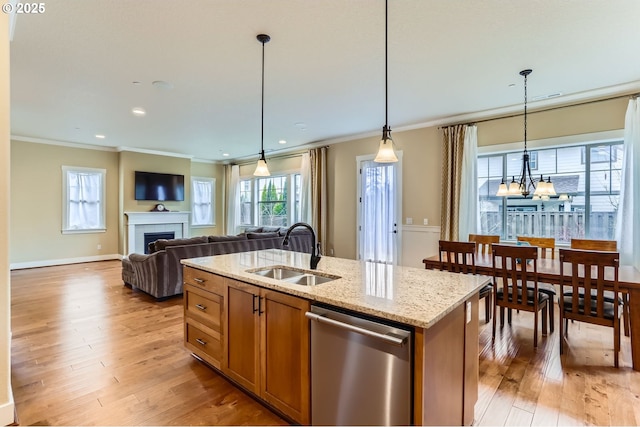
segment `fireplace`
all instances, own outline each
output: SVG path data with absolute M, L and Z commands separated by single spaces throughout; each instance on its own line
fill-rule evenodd
M 126 254 L 137 253 L 146 253 L 147 249 L 147 243 L 145 240 L 144 235 L 148 233 L 173 233 L 173 238 L 183 238 L 189 235 L 189 212 L 172 211 L 170 212 L 124 212 L 127 217 L 126 250 Z
M 149 251 L 148 244 L 160 239 L 175 239 L 175 232 L 151 232 L 149 233 L 144 233 L 144 253 L 148 255 Z

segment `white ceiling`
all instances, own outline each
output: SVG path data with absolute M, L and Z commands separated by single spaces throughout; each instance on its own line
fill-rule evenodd
M 320 141 L 338 141 L 347 137 L 380 134 L 385 119 L 384 64 L 384 0 L 51 0 L 43 14 L 18 15 L 11 44 L 11 135 L 29 140 L 57 141 L 171 152 L 216 161 L 256 156 L 260 148 L 261 49 L 255 35 L 267 32 L 273 39 L 265 45 L 265 150 L 281 150 Z M 472 119 L 522 110 L 523 97 L 521 69 L 533 68 L 528 84 L 530 108 L 640 90 L 640 0 L 389 0 L 388 60 L 389 124 L 394 131 L 429 124 L 449 123 L 455 119 Z M 148 113 L 142 118 L 131 115 L 132 107 L 143 107 Z M 159 89 L 151 84 L 157 80 L 169 82 L 173 89 Z M 537 97 L 561 92 L 563 96 L 543 101 L 532 101 Z M 95 134 L 105 134 L 104 140 L 95 139 Z

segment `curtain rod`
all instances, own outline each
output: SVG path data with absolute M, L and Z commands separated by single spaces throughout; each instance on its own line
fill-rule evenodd
M 266 160 L 284 159 L 297 157 L 302 156 L 305 152 L 309 152 L 309 151 L 314 148 L 310 148 L 304 150 L 291 153 L 285 153 L 278 155 L 271 156 Z M 243 166 L 249 164 L 255 163 L 255 159 L 251 160 L 246 160 L 239 162 L 232 162 L 228 164 Z M 327 146 L 313 147 L 316 148 L 329 148 L 328 144 Z
M 532 114 L 551 111 L 571 107 L 585 105 L 607 101 L 616 99 L 627 98 L 634 99 L 640 97 L 640 92 L 635 94 L 625 95 L 621 95 L 605 98 L 594 100 L 587 101 L 571 104 L 552 107 L 532 111 L 527 113 Z M 514 114 L 479 120 L 474 121 L 470 122 L 464 122 L 443 126 L 438 127 L 438 129 L 441 129 L 453 126 L 462 125 L 474 125 L 480 123 L 522 116 L 524 113 L 514 113 Z

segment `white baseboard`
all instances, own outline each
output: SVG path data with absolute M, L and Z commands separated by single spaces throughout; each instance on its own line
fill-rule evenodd
M 15 406 L 12 393 L 11 387 L 9 384 L 9 401 L 7 402 L 0 403 L 0 425 L 5 426 L 13 424 L 16 420 L 15 419 Z
M 14 270 L 32 268 L 62 265 L 109 260 L 121 260 L 124 256 L 120 254 L 104 254 L 106 255 L 101 255 L 85 257 L 71 258 L 49 260 L 35 261 L 16 263 L 10 263 L 10 270 Z

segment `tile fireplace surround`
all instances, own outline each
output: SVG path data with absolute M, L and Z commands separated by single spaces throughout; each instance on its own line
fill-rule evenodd
M 189 235 L 189 211 L 180 211 L 178 212 L 125 212 L 127 219 L 127 254 L 134 253 L 145 253 L 144 248 L 144 234 L 152 232 L 174 232 L 176 238 L 182 238 Z

